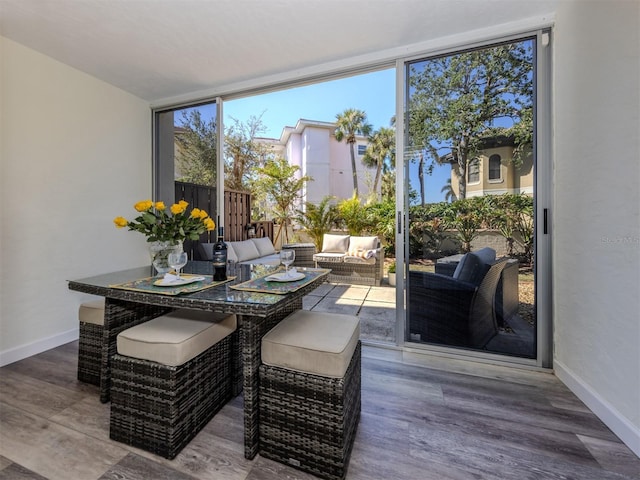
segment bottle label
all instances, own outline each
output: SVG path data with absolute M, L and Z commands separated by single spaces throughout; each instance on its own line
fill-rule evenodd
M 226 250 L 219 250 L 213 252 L 212 262 L 214 266 L 215 267 L 226 267 L 227 255 L 227 254 Z

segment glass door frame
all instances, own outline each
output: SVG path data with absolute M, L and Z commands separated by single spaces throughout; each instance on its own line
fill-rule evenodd
M 396 304 L 403 307 L 396 310 L 396 334 L 397 344 L 404 352 L 426 353 L 471 359 L 488 363 L 513 364 L 542 368 L 552 368 L 552 295 L 551 274 L 552 258 L 551 254 L 552 188 L 552 146 L 551 142 L 552 122 L 551 99 L 551 29 L 538 29 L 536 30 L 465 45 L 457 45 L 453 48 L 427 52 L 397 59 L 396 66 L 396 252 L 397 271 L 402 275 L 397 275 L 396 294 Z M 536 358 L 532 359 L 508 356 L 480 351 L 462 350 L 455 348 L 411 342 L 406 339 L 406 327 L 407 317 L 405 280 L 408 273 L 408 247 L 409 201 L 407 188 L 409 160 L 405 158 L 406 134 L 405 113 L 407 105 L 406 90 L 406 66 L 408 62 L 444 55 L 450 55 L 473 48 L 479 48 L 509 41 L 515 41 L 534 37 L 536 46 L 534 60 L 535 77 L 534 110 L 534 218 L 535 232 L 534 249 L 535 307 L 537 327 L 536 332 Z

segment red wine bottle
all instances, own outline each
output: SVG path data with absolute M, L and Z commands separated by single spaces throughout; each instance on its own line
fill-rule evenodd
M 219 225 L 217 241 L 213 244 L 213 258 L 212 260 L 214 273 L 213 274 L 213 281 L 223 281 L 227 279 L 226 273 L 227 255 L 227 246 L 225 242 L 224 243 L 223 227 Z

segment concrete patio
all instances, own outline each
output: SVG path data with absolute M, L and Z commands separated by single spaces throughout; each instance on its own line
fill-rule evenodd
M 395 342 L 395 334 L 394 330 L 396 310 L 395 295 L 395 288 L 385 285 L 378 287 L 359 285 L 324 283 L 303 299 L 303 308 L 307 310 L 356 315 L 361 319 L 361 339 L 378 341 Z

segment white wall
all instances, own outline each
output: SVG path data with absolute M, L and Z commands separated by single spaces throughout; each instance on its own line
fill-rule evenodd
M 640 83 L 640 3 L 636 1 L 607 1 L 562 1 L 556 16 L 554 77 L 555 125 L 555 207 L 553 224 L 555 352 L 554 367 L 559 377 L 640 456 L 640 147 L 639 95 Z
M 0 366 L 77 338 L 77 306 L 88 296 L 67 290 L 67 280 L 149 263 L 145 240 L 139 233 L 115 229 L 111 219 L 119 215 L 131 218 L 134 202 L 151 196 L 151 116 L 149 105 L 144 101 L 0 36 L 1 61 L 0 102 L 2 125 L 0 143 Z

